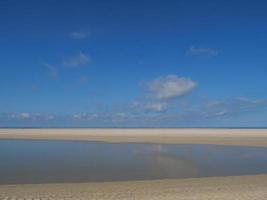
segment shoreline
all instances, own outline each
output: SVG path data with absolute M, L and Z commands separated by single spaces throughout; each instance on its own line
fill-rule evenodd
M 0 139 L 16 139 L 39 140 L 60 140 L 83 141 L 114 143 L 144 143 L 167 144 L 204 144 L 225 145 L 242 146 L 263 147 L 267 147 L 267 129 L 236 129 L 192 128 L 157 128 L 153 129 L 145 128 L 135 128 L 131 129 L 127 128 L 114 128 L 108 129 L 96 128 L 72 128 L 68 129 L 64 128 L 50 129 L 52 128 L 38 129 L 28 129 L 25 128 L 21 129 L 0 129 Z

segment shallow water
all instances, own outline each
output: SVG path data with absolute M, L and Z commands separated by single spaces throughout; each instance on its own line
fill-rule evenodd
M 113 144 L 89 142 L 56 141 L 10 140 L 0 140 L 0 184 L 29 183 L 73 182 L 108 181 L 131 180 L 164 179 L 162 178 L 186 178 L 197 177 L 237 175 L 267 173 L 267 148 L 225 146 L 213 145 L 170 145 L 148 144 Z

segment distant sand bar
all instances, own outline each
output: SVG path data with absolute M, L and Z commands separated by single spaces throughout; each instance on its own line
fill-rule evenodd
M 0 139 L 38 139 L 61 140 L 79 140 L 92 141 L 107 142 L 120 143 L 124 142 L 135 143 L 150 143 L 173 144 L 208 144 L 233 145 L 267 147 L 267 129 L 200 129 L 196 128 L 186 129 L 147 129 L 104 129 L 82 128 L 81 129 L 75 128 L 69 129 L 0 129 Z

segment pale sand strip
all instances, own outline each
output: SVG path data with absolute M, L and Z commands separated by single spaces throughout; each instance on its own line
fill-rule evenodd
M 97 199 L 106 200 L 104 199 L 115 200 L 167 200 L 267 200 L 267 175 L 255 175 L 253 176 L 219 177 L 211 178 L 186 179 L 174 180 L 144 181 L 119 182 L 99 183 L 81 183 L 59 184 L 46 184 L 18 185 L 0 186 L 0 199 L 64 199 Z
M 267 129 L 93 129 L 87 128 L 89 129 L 0 129 L 0 139 L 43 139 L 66 140 L 83 140 L 92 141 L 111 142 L 118 143 L 122 142 L 145 143 L 177 144 L 208 144 L 231 145 L 254 146 L 258 146 L 267 147 Z

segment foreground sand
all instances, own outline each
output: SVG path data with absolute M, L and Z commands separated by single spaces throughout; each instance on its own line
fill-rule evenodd
M 210 144 L 231 145 L 258 146 L 267 147 L 267 129 L 89 129 L 78 129 L 73 129 L 0 129 L 0 139 L 43 139 L 66 140 L 83 140 L 92 141 L 113 142 L 117 143 L 122 142 L 149 143 L 174 144 Z
M 219 177 L 211 178 L 188 179 L 172 180 L 146 181 L 119 182 L 101 183 L 84 183 L 62 184 L 20 185 L 0 186 L 0 199 L 51 199 L 88 199 L 92 200 L 95 199 L 104 200 L 108 199 L 119 200 L 125 199 L 136 200 L 212 200 L 267 200 L 267 175 L 255 175 L 253 176 Z

